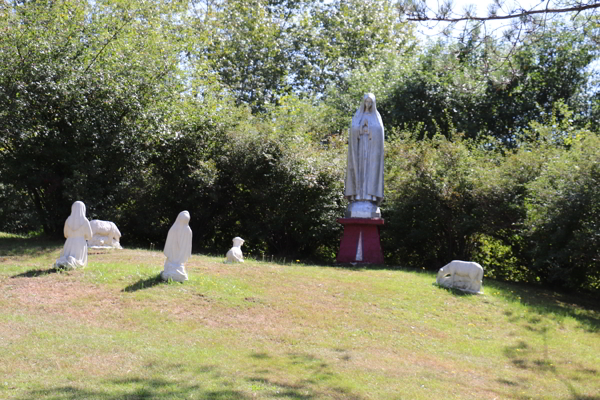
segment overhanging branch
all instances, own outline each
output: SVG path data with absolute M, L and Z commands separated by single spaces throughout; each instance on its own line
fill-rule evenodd
M 519 13 L 510 14 L 501 16 L 493 15 L 486 17 L 466 16 L 454 18 L 442 17 L 440 16 L 430 17 L 420 14 L 411 14 L 409 13 L 406 19 L 409 21 L 424 22 L 428 21 L 445 22 L 477 21 L 503 20 L 518 18 L 536 14 L 552 14 L 574 12 L 580 12 L 592 9 L 600 8 L 600 3 L 596 3 L 594 4 L 582 5 L 565 8 L 546 9 L 536 10 L 526 10 L 522 9 Z

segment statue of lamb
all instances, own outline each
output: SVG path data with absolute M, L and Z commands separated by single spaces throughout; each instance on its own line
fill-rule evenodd
M 454 288 L 473 293 L 482 293 L 483 268 L 478 263 L 456 260 L 455 260 L 442 267 L 438 272 L 436 281 L 438 285 L 450 288 Z
M 233 239 L 233 247 L 228 251 L 226 255 L 226 259 L 225 263 L 234 263 L 238 262 L 242 263 L 244 262 L 243 255 L 241 248 L 242 244 L 243 246 L 244 240 L 238 236 Z
M 114 223 L 110 221 L 96 220 L 91 220 L 90 224 L 92 231 L 93 238 L 87 242 L 89 247 L 111 247 L 120 249 L 122 248 L 119 242 L 121 235 L 120 231 Z

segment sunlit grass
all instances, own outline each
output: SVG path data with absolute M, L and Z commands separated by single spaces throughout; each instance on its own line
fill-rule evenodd
M 161 252 L 137 249 L 90 251 L 88 268 L 63 273 L 50 269 L 63 244 L 44 245 L 22 238 L 5 238 L 0 246 L 0 398 L 13 399 L 256 399 L 598 399 L 600 383 L 600 314 L 594 301 L 529 287 L 484 280 L 484 295 L 469 295 L 435 286 L 435 274 L 417 271 L 310 266 L 293 261 L 285 264 L 252 260 L 236 265 L 223 264 L 224 258 L 193 255 L 186 265 L 190 281 L 164 283 L 159 277 L 165 258 Z

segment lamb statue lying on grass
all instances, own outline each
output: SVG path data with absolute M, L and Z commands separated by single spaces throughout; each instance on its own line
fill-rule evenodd
M 120 241 L 121 233 L 115 224 L 111 221 L 95 220 L 91 220 L 90 224 L 92 231 L 92 239 L 88 241 L 88 246 L 93 247 L 109 247 L 121 249 Z
M 478 263 L 456 260 L 449 263 L 440 269 L 437 276 L 437 283 L 438 285 L 450 288 L 454 288 L 473 293 L 482 293 L 483 268 Z

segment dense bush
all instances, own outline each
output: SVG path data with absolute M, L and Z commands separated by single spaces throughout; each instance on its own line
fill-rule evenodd
M 41 225 L 32 205 L 26 194 L 15 189 L 12 185 L 8 185 L 0 183 L 0 231 L 12 233 L 22 233 L 39 232 L 41 229 Z
M 471 211 L 474 206 L 472 170 L 472 159 L 463 143 L 455 144 L 440 136 L 422 141 L 406 136 L 388 142 L 386 157 L 386 201 L 382 211 L 386 220 L 385 228 L 382 232 L 383 242 L 388 261 L 414 267 L 438 268 L 444 264 L 444 260 L 463 259 L 470 254 L 471 236 L 477 228 Z
M 522 204 L 522 186 L 513 181 L 502 170 L 504 159 L 500 153 L 484 149 L 473 141 L 464 139 L 456 134 L 452 141 L 439 134 L 431 139 L 416 140 L 417 132 L 396 137 L 388 142 L 386 164 L 386 197 L 385 210 L 386 227 L 383 231 L 383 240 L 387 259 L 392 262 L 413 267 L 436 269 L 454 259 L 475 259 L 481 244 L 481 239 L 485 236 L 504 242 L 514 234 L 517 224 L 526 216 Z
M 244 245 L 249 253 L 279 254 L 297 257 L 317 257 L 333 259 L 341 230 L 335 219 L 343 214 L 343 157 L 333 149 L 327 154 L 304 141 L 296 142 L 291 137 L 287 140 L 270 136 L 261 131 L 253 134 L 232 135 L 224 151 L 215 161 L 219 173 L 213 188 L 213 217 L 209 226 L 214 230 L 215 247 L 226 250 L 234 236 L 240 236 L 248 241 Z
M 199 131 L 161 139 L 152 151 L 152 155 L 144 166 L 138 170 L 138 174 L 129 189 L 130 194 L 129 201 L 119 206 L 119 215 L 116 219 L 123 233 L 122 243 L 126 245 L 151 246 L 159 248 L 163 246 L 168 230 L 175 220 L 180 211 L 188 210 L 191 215 L 190 225 L 194 233 L 194 243 L 202 242 L 207 232 L 207 227 L 210 220 L 210 210 L 212 186 L 217 175 L 211 151 L 223 135 L 209 126 Z
M 568 289 L 598 290 L 600 281 L 600 254 L 598 248 L 600 236 L 599 217 L 600 191 L 599 179 L 600 141 L 596 134 L 583 130 L 569 130 L 568 124 L 548 125 L 534 124 L 528 133 L 537 139 L 530 144 L 523 140 L 517 150 L 503 154 L 456 136 L 451 141 L 441 136 L 417 141 L 414 134 L 394 137 L 387 145 L 386 172 L 386 200 L 384 211 L 386 223 L 382 236 L 387 261 L 391 263 L 434 270 L 453 259 L 468 259 L 478 261 L 484 266 L 487 276 L 507 280 L 547 284 Z
M 531 270 L 541 282 L 573 290 L 600 290 L 600 138 L 591 132 L 579 131 L 568 147 L 549 159 L 538 179 L 529 183 L 528 214 L 525 235 L 528 241 L 528 252 Z M 552 130 L 547 126 L 546 131 Z
M 234 236 L 245 238 L 244 253 L 258 257 L 263 254 L 331 261 L 335 256 L 341 227 L 335 219 L 343 215 L 342 194 L 345 154 L 337 141 L 331 141 L 328 150 L 316 144 L 310 131 L 315 122 L 293 130 L 285 119 L 302 120 L 303 110 L 284 116 L 280 114 L 276 121 L 260 119 L 242 111 L 237 115 L 226 117 L 228 124 L 213 126 L 197 121 L 191 126 L 183 127 L 179 136 L 161 140 L 147 166 L 140 174 L 132 201 L 124 207 L 122 223 L 126 231 L 132 232 L 131 242 L 146 246 L 152 243 L 161 248 L 167 232 L 179 212 L 184 209 L 190 211 L 194 251 L 223 254 L 230 248 Z

